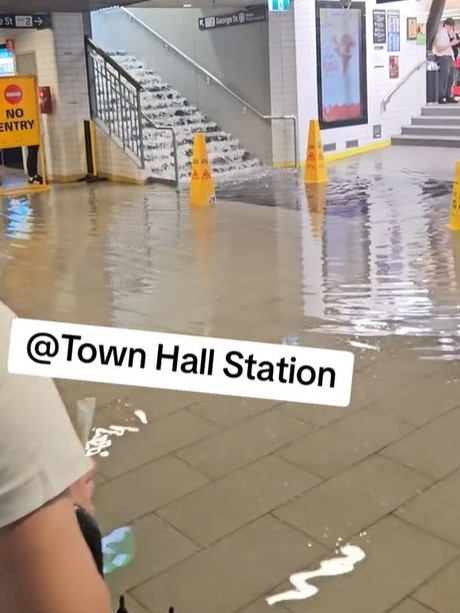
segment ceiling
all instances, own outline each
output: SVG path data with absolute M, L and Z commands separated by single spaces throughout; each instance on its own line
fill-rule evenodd
M 113 0 L 14 0 L 14 4 L 11 0 L 0 0 L 0 12 L 4 13 L 27 14 L 38 12 L 42 12 L 46 13 L 53 12 L 85 12 L 109 7 L 115 4 L 127 6 L 140 2 L 137 0 L 121 0 L 117 2 Z

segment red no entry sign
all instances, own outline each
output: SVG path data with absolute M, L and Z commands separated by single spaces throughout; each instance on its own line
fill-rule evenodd
M 4 94 L 6 101 L 10 104 L 20 104 L 23 98 L 23 93 L 20 87 L 16 85 L 12 84 L 5 88 Z

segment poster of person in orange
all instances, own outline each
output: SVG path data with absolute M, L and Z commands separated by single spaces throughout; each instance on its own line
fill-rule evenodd
M 358 7 L 345 10 L 336 4 L 332 8 L 328 2 L 318 3 L 319 19 L 320 55 L 318 64 L 321 102 L 320 117 L 323 124 L 333 124 L 339 122 L 357 122 L 364 119 L 363 89 L 361 81 L 362 75 L 362 53 L 361 49 L 362 29 L 362 9 Z

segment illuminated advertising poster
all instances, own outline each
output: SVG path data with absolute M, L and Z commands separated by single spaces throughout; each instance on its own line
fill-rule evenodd
M 338 2 L 318 1 L 316 7 L 318 74 L 318 100 L 320 125 L 322 129 L 362 124 L 366 124 L 368 120 L 367 111 L 366 44 L 365 29 L 365 2 L 354 2 L 349 9 L 343 9 Z
M 0 76 L 11 76 L 15 74 L 15 60 L 14 53 L 6 49 L 6 46 L 0 46 Z

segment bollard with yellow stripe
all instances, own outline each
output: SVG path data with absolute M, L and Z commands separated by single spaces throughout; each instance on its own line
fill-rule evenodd
M 208 206 L 214 204 L 216 199 L 214 182 L 208 156 L 205 137 L 205 133 L 197 133 L 194 137 L 191 174 L 189 201 L 192 206 Z
M 455 175 L 452 198 L 451 205 L 450 220 L 449 218 L 448 228 L 453 231 L 460 231 L 460 162 L 456 163 Z
M 304 178 L 304 182 L 307 184 L 319 184 L 328 182 L 328 178 L 321 138 L 319 123 L 317 120 L 310 121 L 308 139 Z

